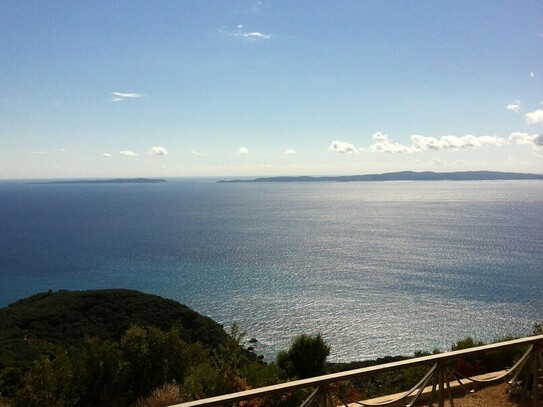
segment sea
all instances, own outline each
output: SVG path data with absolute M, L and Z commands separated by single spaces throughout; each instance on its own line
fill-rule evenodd
M 362 360 L 389 355 L 411 355 L 416 351 L 444 350 L 468 336 L 485 341 L 530 334 L 534 322 L 543 320 L 543 181 L 296 182 L 288 183 L 219 183 L 208 180 L 169 179 L 165 184 L 35 184 L 27 182 L 0 182 L 0 307 L 42 291 L 129 288 L 174 299 L 223 324 L 226 330 L 235 322 L 252 338 L 257 338 L 256 351 L 272 361 L 277 352 L 287 348 L 296 334 L 321 334 L 331 347 L 330 361 Z

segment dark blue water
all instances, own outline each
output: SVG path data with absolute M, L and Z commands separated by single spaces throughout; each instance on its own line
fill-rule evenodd
M 226 184 L 170 180 L 167 184 L 97 185 L 36 185 L 20 183 L 0 183 L 0 307 L 28 295 L 45 290 L 128 287 L 178 300 L 228 326 L 235 321 L 260 341 L 260 351 L 269 355 L 286 347 L 296 334 L 321 332 L 332 346 L 332 360 L 351 360 L 446 347 L 468 335 L 487 341 L 508 334 L 526 335 L 535 321 L 543 319 L 543 181 L 488 182 L 438 182 Z

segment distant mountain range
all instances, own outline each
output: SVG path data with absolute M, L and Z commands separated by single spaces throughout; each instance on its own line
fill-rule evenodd
M 319 182 L 345 182 L 368 181 L 439 181 L 443 180 L 454 181 L 496 180 L 543 180 L 543 174 L 485 171 L 444 172 L 432 172 L 428 171 L 424 172 L 403 171 L 399 172 L 395 172 L 379 174 L 356 175 L 348 176 L 323 176 L 319 177 L 305 176 L 286 176 L 258 178 L 250 180 L 242 180 L 218 181 L 221 182 Z

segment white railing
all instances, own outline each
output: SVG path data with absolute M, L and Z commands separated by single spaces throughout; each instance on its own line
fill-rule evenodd
M 446 401 L 454 407 L 451 383 L 456 382 L 464 388 L 466 380 L 475 383 L 485 383 L 502 380 L 507 377 L 511 386 L 517 386 L 519 393 L 532 399 L 533 407 L 543 407 L 540 403 L 539 385 L 543 383 L 542 376 L 543 360 L 543 335 L 529 337 L 444 353 L 410 359 L 358 369 L 279 384 L 175 405 L 169 407 L 209 407 L 221 405 L 230 405 L 243 401 L 258 399 L 274 395 L 291 393 L 296 390 L 309 388 L 314 389 L 300 407 L 361 406 L 403 406 L 410 407 L 421 402 L 423 393 L 429 407 L 436 402 L 439 407 L 443 407 Z M 334 390 L 332 384 L 356 378 L 365 377 L 422 365 L 432 365 L 429 371 L 415 386 L 393 399 L 378 402 L 349 400 Z M 482 379 L 475 377 L 462 377 L 449 366 L 451 361 L 464 357 L 479 355 L 493 351 L 526 346 L 525 354 L 511 368 Z M 524 379 L 520 384 L 518 378 L 522 371 Z

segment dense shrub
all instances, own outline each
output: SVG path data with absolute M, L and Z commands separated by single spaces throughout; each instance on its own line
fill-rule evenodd
M 286 374 L 291 378 L 296 377 L 301 379 L 321 375 L 325 373 L 325 362 L 330 352 L 330 348 L 320 334 L 314 336 L 303 334 L 296 337 L 287 351 L 280 352 L 277 357 L 277 362 L 278 366 L 285 370 Z

